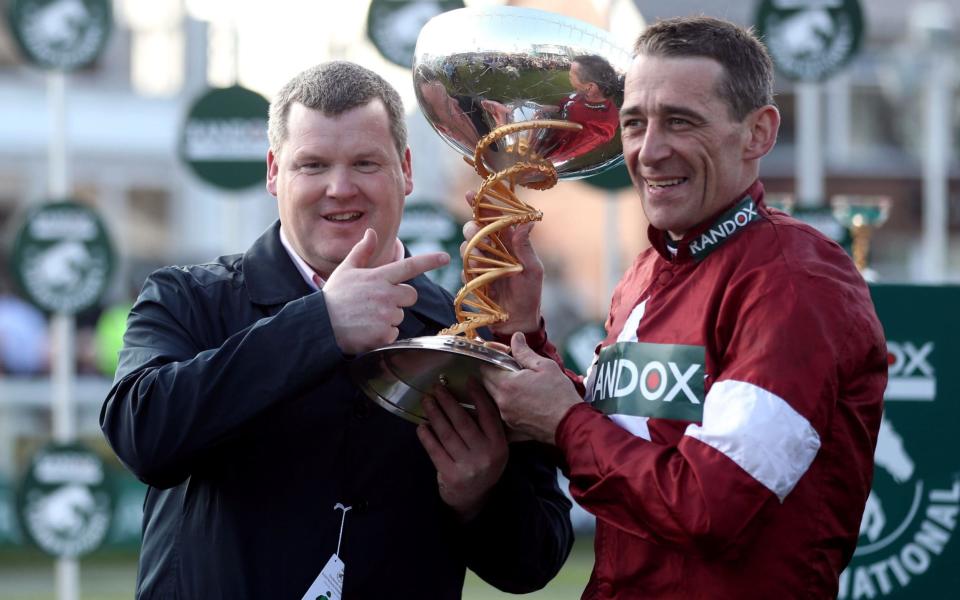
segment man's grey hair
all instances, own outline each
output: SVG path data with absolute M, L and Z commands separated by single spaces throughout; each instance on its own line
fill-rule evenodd
M 407 146 L 407 134 L 402 101 L 396 90 L 379 75 L 357 64 L 345 61 L 331 61 L 310 68 L 297 75 L 280 90 L 270 106 L 269 112 L 268 135 L 271 149 L 276 155 L 288 136 L 287 122 L 291 106 L 296 102 L 329 116 L 336 116 L 379 99 L 387 110 L 393 142 L 401 159 Z
M 703 16 L 673 18 L 659 21 L 645 30 L 639 37 L 634 48 L 635 54 L 656 57 L 702 57 L 714 60 L 723 67 L 723 74 L 719 82 L 718 94 L 727 104 L 731 114 L 737 121 L 742 121 L 751 111 L 766 105 L 773 105 L 774 66 L 766 48 L 750 28 L 744 28 L 725 20 Z

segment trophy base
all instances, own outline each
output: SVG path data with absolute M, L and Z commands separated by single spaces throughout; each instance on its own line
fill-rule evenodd
M 471 378 L 479 380 L 479 368 L 484 365 L 491 365 L 509 371 L 520 371 L 520 366 L 510 355 L 461 336 L 443 336 L 420 337 L 402 340 L 359 356 L 349 364 L 349 373 L 353 381 L 373 400 L 388 411 L 409 421 L 420 424 L 427 421 L 421 405 L 421 399 L 432 394 L 433 388 L 438 384 L 445 386 L 466 409 L 474 412 L 475 406 L 463 400 L 469 397 L 467 384 Z

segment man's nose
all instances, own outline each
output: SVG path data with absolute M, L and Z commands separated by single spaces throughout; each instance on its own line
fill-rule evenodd
M 640 164 L 647 165 L 653 165 L 669 157 L 672 151 L 669 143 L 669 139 L 665 132 L 656 124 L 650 123 L 644 133 L 643 142 L 639 156 Z
M 353 172 L 348 168 L 339 166 L 330 170 L 327 185 L 327 195 L 336 198 L 344 198 L 351 197 L 357 193 L 357 187 L 353 179 Z

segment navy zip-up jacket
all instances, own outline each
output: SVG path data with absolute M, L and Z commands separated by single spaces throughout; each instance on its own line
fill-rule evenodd
M 556 485 L 555 468 L 542 447 L 532 443 L 512 444 L 507 469 L 478 518 L 462 525 L 439 497 L 435 470 L 415 433 L 415 426 L 379 408 L 352 384 L 346 373 L 347 360 L 336 344 L 322 293 L 308 288 L 280 241 L 277 222 L 243 254 L 223 257 L 210 264 L 160 269 L 149 277 L 129 318 L 116 379 L 100 413 L 101 428 L 121 461 L 148 486 L 137 587 L 137 599 L 300 599 L 336 549 L 341 521 L 336 502 L 352 507 L 346 518 L 340 555 L 345 564 L 344 599 L 415 598 L 438 600 L 460 598 L 466 566 L 499 589 L 515 593 L 539 589 L 556 574 L 572 547 L 569 503 Z M 399 338 L 430 335 L 455 321 L 450 295 L 421 275 L 407 283 L 418 289 L 419 301 L 405 311 Z

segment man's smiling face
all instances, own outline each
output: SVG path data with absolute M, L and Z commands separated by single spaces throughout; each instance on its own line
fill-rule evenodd
M 720 210 L 751 184 L 755 175 L 744 163 L 744 149 L 750 138 L 749 118 L 742 122 L 735 120 L 727 103 L 720 97 L 718 84 L 724 75 L 723 67 L 713 59 L 697 57 L 667 57 L 639 55 L 634 61 L 626 77 L 624 102 L 621 111 L 622 138 L 626 165 L 640 196 L 646 216 L 655 228 L 669 232 L 676 239 Z
M 372 228 L 378 233 L 378 247 L 368 266 L 378 266 L 391 261 L 396 256 L 396 238 L 406 196 L 413 190 L 409 148 L 399 157 L 391 132 L 388 112 L 380 100 L 373 101 L 332 117 L 298 103 L 291 106 L 287 124 L 288 136 L 279 150 L 268 154 L 267 190 L 278 198 L 281 224 L 294 249 L 322 277 L 327 278 L 361 238 L 367 228 Z

